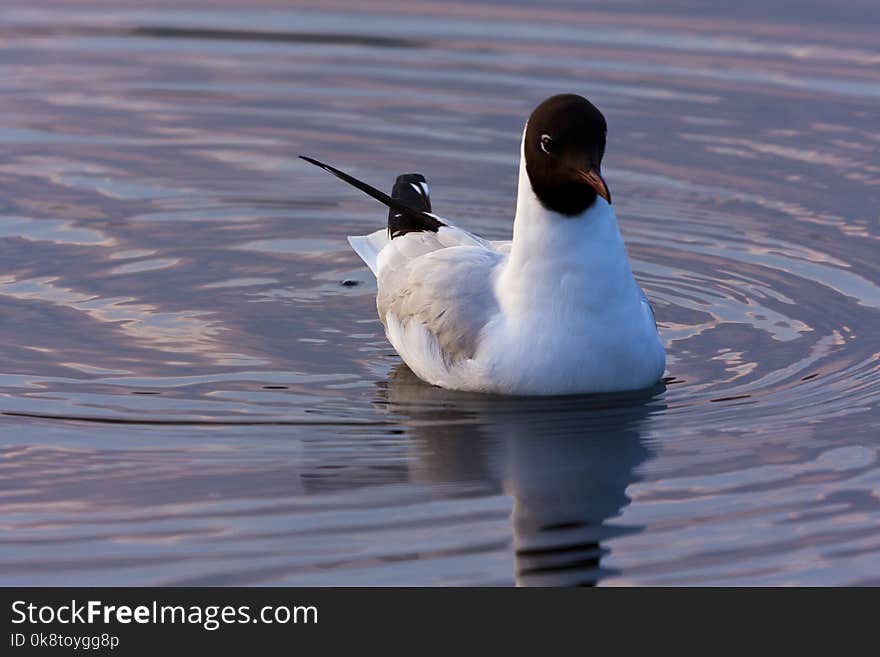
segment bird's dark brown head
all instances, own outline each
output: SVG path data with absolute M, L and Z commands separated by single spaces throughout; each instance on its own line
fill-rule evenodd
M 526 169 L 532 188 L 540 202 L 548 209 L 567 216 L 577 216 L 592 206 L 598 195 L 610 203 L 611 197 L 600 171 L 601 163 L 605 150 L 607 127 L 603 114 L 585 98 L 572 94 L 552 96 L 541 103 L 532 113 L 527 124 L 524 140 L 524 153 Z

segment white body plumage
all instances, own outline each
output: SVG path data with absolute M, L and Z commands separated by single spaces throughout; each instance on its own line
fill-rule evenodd
M 521 158 L 517 204 L 512 242 L 488 242 L 448 224 L 435 232 L 413 232 L 390 240 L 386 230 L 348 240 L 378 278 L 379 310 L 389 341 L 407 364 L 422 380 L 449 389 L 520 395 L 550 395 L 606 392 L 646 388 L 659 381 L 665 369 L 665 354 L 649 303 L 633 277 L 613 207 L 601 197 L 579 216 L 565 216 L 544 208 L 533 190 Z

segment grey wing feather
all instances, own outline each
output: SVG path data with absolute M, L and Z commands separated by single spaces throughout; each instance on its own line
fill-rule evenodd
M 378 280 L 377 305 L 383 324 L 389 311 L 400 322 L 418 321 L 434 335 L 448 365 L 459 360 L 472 357 L 477 350 L 481 330 L 498 310 L 492 282 L 492 271 L 502 257 L 498 252 L 481 246 L 466 245 L 443 248 L 409 260 L 382 272 Z

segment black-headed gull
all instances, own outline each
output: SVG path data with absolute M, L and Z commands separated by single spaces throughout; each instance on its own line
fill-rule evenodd
M 365 236 L 349 237 L 349 242 L 378 280 L 377 308 L 389 341 L 412 371 L 426 382 L 448 389 L 519 395 L 550 395 L 620 391 L 650 387 L 664 375 L 665 354 L 649 303 L 633 276 L 607 186 L 599 171 L 606 144 L 606 122 L 600 111 L 583 97 L 568 94 L 549 97 L 531 113 L 522 136 L 517 203 L 512 242 L 489 242 L 432 214 L 427 184 L 419 173 L 399 176 L 390 196 L 326 164 L 304 157 L 390 207 L 388 227 Z

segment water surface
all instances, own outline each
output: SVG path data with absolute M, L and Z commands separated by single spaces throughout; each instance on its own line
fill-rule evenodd
M 0 470 L 0 583 L 39 585 L 185 585 L 880 584 L 880 258 L 880 51 L 873 2 L 741 4 L 734 10 L 696 8 L 690 3 L 515 3 L 270 2 L 81 2 L 6 3 L 0 13 L 0 143 Z M 510 238 L 522 121 L 541 99 L 557 92 L 581 92 L 603 109 L 610 127 L 605 169 L 637 277 L 652 300 L 669 357 L 666 383 L 642 394 L 524 401 L 445 392 L 418 382 L 388 346 L 374 310 L 375 283 L 344 239 L 382 226 L 384 209 L 296 158 L 300 152 L 320 157 L 386 189 L 401 172 L 421 171 L 431 184 L 435 211 L 491 239 Z

